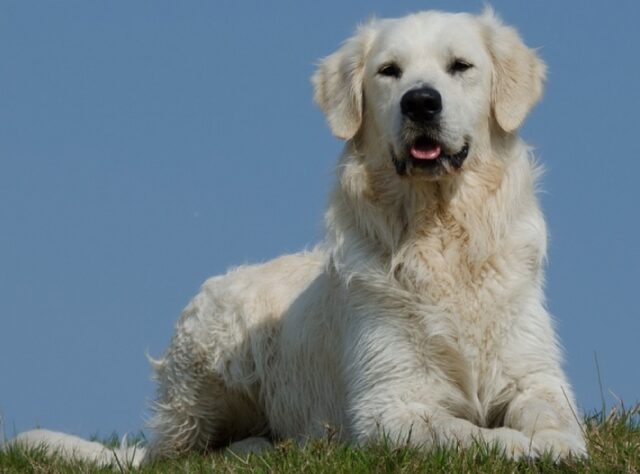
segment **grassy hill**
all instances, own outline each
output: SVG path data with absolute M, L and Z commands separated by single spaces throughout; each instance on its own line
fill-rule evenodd
M 204 455 L 193 455 L 175 460 L 163 461 L 137 469 L 130 469 L 126 466 L 116 466 L 116 472 L 164 473 L 203 473 L 207 472 L 272 473 L 410 473 L 417 472 L 440 473 L 510 473 L 514 472 L 535 473 L 576 472 L 611 473 L 640 473 L 640 405 L 630 410 L 613 410 L 608 414 L 601 413 L 587 417 L 585 421 L 585 430 L 589 446 L 589 459 L 556 464 L 550 455 L 534 461 L 528 459 L 517 462 L 504 459 L 497 451 L 480 446 L 470 450 L 443 449 L 428 453 L 409 448 L 382 445 L 359 449 L 334 443 L 329 440 L 319 440 L 301 448 L 285 442 L 272 451 L 260 456 L 238 457 L 229 452 Z M 13 448 L 5 452 L 0 452 L 0 473 L 51 473 L 114 472 L 110 469 L 98 469 L 89 464 L 64 462 L 54 456 L 47 456 L 43 450 L 21 450 Z

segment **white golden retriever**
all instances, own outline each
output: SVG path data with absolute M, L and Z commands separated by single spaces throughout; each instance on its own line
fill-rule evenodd
M 535 456 L 550 449 L 559 457 L 586 455 L 585 442 L 576 415 L 573 393 L 562 369 L 560 351 L 543 298 L 543 266 L 546 248 L 546 226 L 535 195 L 536 167 L 529 150 L 516 132 L 541 93 L 546 68 L 534 51 L 524 45 L 515 30 L 503 25 L 490 10 L 479 15 L 424 12 L 398 19 L 371 21 L 322 62 L 313 78 L 316 101 L 326 115 L 333 133 L 346 141 L 326 218 L 327 238 L 315 251 L 282 257 L 265 264 L 241 267 L 209 280 L 181 315 L 170 347 L 162 359 L 153 362 L 159 389 L 152 426 L 156 435 L 147 451 L 139 450 L 133 462 L 232 445 L 236 451 L 258 450 L 279 439 L 321 437 L 329 430 L 344 441 L 359 444 L 385 439 L 426 448 L 451 443 L 465 448 L 479 441 L 498 445 L 508 457 Z M 27 444 L 43 440 L 53 447 L 108 463 L 113 457 L 103 447 L 65 435 L 36 430 L 17 437 Z M 126 448 L 115 453 L 132 459 Z

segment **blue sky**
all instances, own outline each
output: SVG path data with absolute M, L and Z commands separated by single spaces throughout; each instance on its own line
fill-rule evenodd
M 313 245 L 323 236 L 323 213 L 341 143 L 332 137 L 319 110 L 313 104 L 309 79 L 319 58 L 330 53 L 369 16 L 396 16 L 426 8 L 479 12 L 482 1 L 244 1 L 110 1 L 59 1 L 4 0 L 0 5 L 0 406 L 7 434 L 38 426 L 84 435 L 136 431 L 142 427 L 154 389 L 144 351 L 156 357 L 166 349 L 177 316 L 205 278 L 238 264 L 261 261 Z M 547 284 L 548 304 L 567 352 L 566 366 L 582 408 L 589 411 L 602 406 L 593 354 L 599 359 L 607 407 L 619 397 L 628 405 L 640 400 L 640 317 L 638 286 L 640 278 L 638 109 L 640 105 L 639 27 L 640 2 L 531 1 L 493 1 L 493 6 L 549 64 L 546 94 L 521 131 L 547 169 L 540 196 L 549 223 L 550 245 Z

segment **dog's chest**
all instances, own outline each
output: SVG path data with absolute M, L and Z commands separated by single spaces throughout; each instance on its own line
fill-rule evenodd
M 434 313 L 438 313 L 437 317 L 447 320 L 449 330 L 457 344 L 457 348 L 473 373 L 480 377 L 500 358 L 502 343 L 506 338 L 511 323 L 512 311 L 510 304 L 513 294 L 500 269 L 504 262 L 490 261 L 474 272 L 467 268 L 460 269 L 460 266 L 447 261 L 435 262 L 431 261 L 429 270 L 432 277 L 422 290 L 423 297 L 434 309 Z M 427 327 L 432 318 L 433 312 L 424 316 Z
M 457 238 L 430 237 L 415 242 L 409 250 L 404 252 L 402 266 L 396 273 L 396 277 L 406 289 L 418 295 L 422 301 L 436 313 L 446 315 L 452 324 L 457 327 L 458 336 L 470 342 L 475 341 L 477 346 L 485 346 L 498 337 L 509 325 L 515 305 L 517 305 L 520 294 L 536 280 L 529 264 L 511 251 L 507 241 L 500 249 L 481 259 L 475 259 L 471 256 L 465 239 Z
M 444 379 L 451 381 L 457 394 L 454 405 L 459 415 L 480 425 L 489 426 L 495 423 L 512 387 L 512 383 L 505 375 L 505 366 L 510 362 L 504 355 L 504 342 L 508 341 L 514 318 L 518 317 L 522 290 L 532 285 L 533 277 L 524 264 L 506 254 L 495 253 L 480 264 L 471 264 L 465 246 L 457 243 L 460 239 L 446 246 L 440 241 L 415 245 L 413 258 L 404 260 L 413 264 L 404 268 L 404 284 L 419 295 L 424 308 L 419 317 L 422 335 L 418 338 L 416 350 L 420 352 L 427 371 L 441 373 Z M 432 336 L 444 332 L 448 337 Z

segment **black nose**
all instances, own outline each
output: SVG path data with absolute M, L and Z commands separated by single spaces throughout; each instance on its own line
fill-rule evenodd
M 435 119 L 442 110 L 442 99 L 440 93 L 436 90 L 430 87 L 424 87 L 410 90 L 404 94 L 401 100 L 401 111 L 403 115 L 414 121 L 418 122 L 431 121 Z

